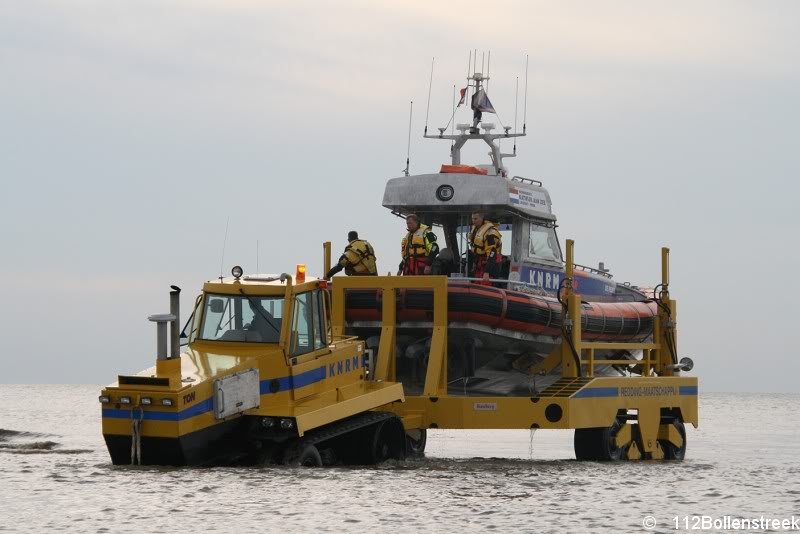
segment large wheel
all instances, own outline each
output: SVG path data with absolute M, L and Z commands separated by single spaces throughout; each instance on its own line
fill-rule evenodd
M 372 427 L 370 433 L 368 454 L 366 459 L 367 463 L 376 464 L 389 459 L 404 459 L 406 450 L 405 433 L 402 423 L 398 418 L 392 418 L 377 424 Z
M 317 448 L 311 444 L 297 443 L 289 446 L 284 452 L 282 464 L 290 466 L 311 467 L 322 467 L 323 464 L 321 456 Z
M 427 434 L 426 429 L 414 429 L 406 432 L 406 447 L 407 453 L 411 456 L 423 456 L 425 450 L 427 439 Z
M 617 420 L 609 427 L 603 427 L 579 429 L 575 429 L 574 440 L 574 448 L 577 459 L 583 461 L 616 461 L 622 459 L 625 454 L 625 448 L 617 446 L 616 441 L 616 435 L 625 423 L 619 420 Z
M 390 451 L 390 437 L 385 428 L 386 424 L 383 423 L 376 426 L 371 438 L 370 454 L 369 463 L 377 464 L 386 460 L 389 459 Z
M 683 460 L 685 456 L 687 445 L 686 430 L 683 422 L 676 418 L 671 424 L 676 428 L 682 439 L 682 445 L 679 447 L 667 440 L 659 440 L 659 443 L 663 451 L 665 460 Z

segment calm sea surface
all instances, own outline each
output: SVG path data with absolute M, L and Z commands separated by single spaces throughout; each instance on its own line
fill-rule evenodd
M 800 518 L 800 395 L 701 394 L 701 428 L 688 430 L 687 460 L 681 463 L 638 462 L 609 464 L 574 462 L 571 431 L 435 431 L 430 433 L 426 458 L 366 468 L 295 469 L 291 468 L 177 468 L 112 467 L 100 433 L 99 385 L 0 385 L 0 532 L 178 532 L 201 531 L 232 532 L 485 532 L 644 532 L 643 517 L 652 515 L 658 523 L 651 532 L 675 532 L 674 516 L 679 516 L 680 531 L 686 531 L 683 516 Z M 701 526 L 699 519 L 689 518 L 688 526 Z

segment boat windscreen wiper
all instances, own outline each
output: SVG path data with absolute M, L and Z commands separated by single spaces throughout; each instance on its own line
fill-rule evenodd
M 256 302 L 240 288 L 239 290 L 242 295 L 247 298 L 255 312 L 256 312 L 265 320 L 268 325 L 274 329 L 276 333 L 280 335 L 280 331 L 273 323 L 273 319 L 271 319 L 263 312 L 260 304 Z

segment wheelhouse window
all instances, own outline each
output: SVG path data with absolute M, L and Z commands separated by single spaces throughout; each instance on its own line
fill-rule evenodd
M 513 235 L 514 225 L 512 224 L 503 223 L 498 225 L 498 228 L 501 236 L 502 248 L 502 254 L 507 256 L 511 255 L 514 233 Z M 468 243 L 470 233 L 472 229 L 472 225 L 462 225 L 457 227 L 458 239 L 461 247 L 465 250 L 469 248 Z M 440 246 L 441 248 L 444 242 L 442 239 Z
M 272 343 L 279 343 L 280 333 L 283 316 L 283 296 L 243 296 L 208 294 L 205 300 L 203 319 L 200 335 L 200 339 L 217 341 L 230 341 Z
M 508 257 L 511 253 L 513 241 L 513 224 L 500 224 L 499 228 L 501 236 L 502 246 L 502 254 Z
M 557 237 L 553 226 L 544 225 L 530 222 L 529 247 L 529 256 L 536 258 L 559 261 L 562 259 Z

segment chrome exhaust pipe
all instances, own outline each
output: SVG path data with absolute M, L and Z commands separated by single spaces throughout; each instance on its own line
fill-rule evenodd
M 181 290 L 178 286 L 172 285 L 170 295 L 170 313 L 152 315 L 148 317 L 149 321 L 157 323 L 157 360 L 164 360 L 178 358 L 180 354 L 180 334 L 179 330 L 180 324 L 179 319 L 180 315 L 179 313 L 180 301 L 179 297 Z M 168 331 L 167 329 L 168 323 L 170 327 L 169 331 L 170 345 L 168 352 Z
M 157 360 L 165 360 L 169 358 L 167 348 L 167 323 L 175 321 L 175 316 L 171 314 L 156 314 L 148 317 L 149 321 L 157 323 Z
M 180 354 L 180 296 L 181 289 L 175 285 L 171 285 L 170 298 L 170 314 L 175 318 L 172 320 L 170 338 L 171 345 L 170 358 L 178 358 Z

